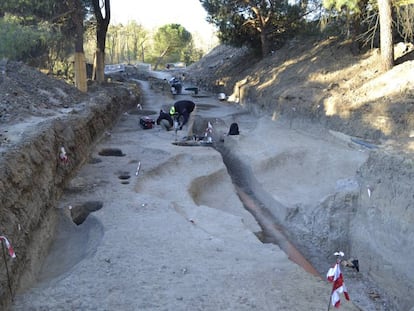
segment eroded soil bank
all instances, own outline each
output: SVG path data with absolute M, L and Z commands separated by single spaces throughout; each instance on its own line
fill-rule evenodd
M 14 142 L 12 146 L 3 147 L 0 163 L 0 220 L 2 233 L 10 239 L 18 258 L 14 260 L 7 257 L 7 263 L 10 279 L 8 280 L 6 268 L 0 270 L 1 290 L 0 309 L 6 310 L 11 301 L 9 286 L 9 280 L 13 295 L 19 286 L 30 286 L 34 281 L 41 264 L 44 259 L 53 240 L 57 219 L 56 206 L 63 192 L 63 189 L 89 157 L 91 149 L 101 136 L 115 124 L 122 112 L 137 104 L 139 98 L 139 94 L 136 89 L 123 86 L 109 85 L 83 102 L 73 103 L 73 108 L 67 108 L 61 117 L 45 117 L 32 124 L 30 119 L 21 122 L 16 126 L 4 130 Z M 68 162 L 63 162 L 60 156 L 62 146 L 67 154 Z M 16 132 L 19 127 L 22 131 Z

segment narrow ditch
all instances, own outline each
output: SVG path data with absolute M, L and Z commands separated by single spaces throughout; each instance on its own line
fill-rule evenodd
M 98 154 L 101 156 L 111 156 L 122 157 L 126 155 L 122 152 L 122 150 L 115 148 L 105 148 L 101 150 L 100 150 Z
M 103 206 L 103 202 L 99 201 L 88 201 L 81 204 L 77 205 L 71 207 L 70 212 L 72 219 L 73 222 L 77 225 L 78 225 L 82 224 L 91 213 L 101 209 Z
M 306 271 L 316 276 L 320 276 L 320 274 L 312 265 L 289 240 L 286 234 L 286 230 L 265 206 L 272 204 L 272 207 L 280 211 L 281 216 L 285 214 L 285 208 L 279 203 L 274 201 L 261 187 L 255 178 L 251 168 L 246 165 L 235 155 L 225 147 L 223 143 L 217 143 L 214 148 L 221 154 L 224 163 L 235 187 L 237 193 L 244 206 L 254 217 L 262 229 L 263 233 L 262 241 L 265 243 L 272 243 L 277 245 L 288 255 L 289 259 L 296 263 Z
M 272 243 L 278 245 L 287 255 L 291 260 L 300 266 L 306 271 L 311 274 L 324 279 L 323 272 L 317 270 L 293 243 L 289 237 L 291 233 L 283 226 L 283 219 L 285 219 L 287 212 L 287 208 L 277 201 L 268 193 L 263 188 L 254 176 L 251 167 L 225 146 L 224 142 L 216 142 L 213 147 L 221 154 L 224 163 L 231 178 L 237 193 L 246 210 L 249 211 L 256 220 L 262 230 L 260 239 L 264 243 Z M 360 310 L 396 310 L 391 306 L 386 294 L 368 279 L 353 270 L 353 272 L 347 271 L 347 284 L 356 290 L 352 294 L 352 299 L 356 307 Z

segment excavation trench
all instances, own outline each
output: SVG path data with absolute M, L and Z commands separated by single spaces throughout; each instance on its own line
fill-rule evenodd
M 289 259 L 296 263 L 309 273 L 319 277 L 320 274 L 312 265 L 289 240 L 286 233 L 286 229 L 284 229 L 280 222 L 266 207 L 271 204 L 273 209 L 279 210 L 281 215 L 285 214 L 285 208 L 278 202 L 277 202 L 264 191 L 255 178 L 251 168 L 242 161 L 221 143 L 215 144 L 215 149 L 222 155 L 223 161 L 226 167 L 234 185 L 237 193 L 246 210 L 250 212 L 256 220 L 262 229 L 263 237 L 264 242 L 276 244 L 288 255 Z

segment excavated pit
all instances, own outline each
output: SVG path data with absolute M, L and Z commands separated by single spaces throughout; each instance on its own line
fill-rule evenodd
M 88 201 L 83 203 L 74 205 L 70 207 L 70 211 L 71 217 L 73 221 L 76 225 L 80 225 L 83 224 L 87 217 L 92 213 L 96 211 L 101 209 L 103 206 L 103 202 L 99 201 Z
M 307 259 L 303 262 L 297 258 L 305 257 L 298 250 L 302 250 L 301 246 L 294 248 L 297 250 L 292 252 L 291 246 L 294 244 L 289 240 L 290 236 L 279 217 L 274 217 L 274 209 L 278 210 L 281 219 L 286 219 L 286 216 L 294 217 L 295 215 L 287 215 L 286 207 L 270 196 L 258 183 L 252 176 L 254 176 L 250 167 L 240 159 L 229 152 L 230 151 L 219 144 L 215 146 L 220 153 L 231 177 L 238 194 L 245 207 L 253 214 L 262 227 L 263 242 L 277 243 L 282 249 L 286 251 L 290 258 L 308 270 L 308 264 L 311 270 L 324 270 L 325 266 L 317 267 L 319 269 L 314 269 Z M 387 192 L 387 180 L 384 178 L 379 181 L 373 177 L 378 176 L 383 172 L 373 172 L 379 166 L 374 164 L 380 162 L 376 159 L 371 162 L 368 161 L 364 171 L 367 176 L 361 176 L 367 179 L 371 178 L 373 182 L 376 181 L 376 186 L 373 198 L 357 198 L 353 196 L 344 197 L 343 201 L 350 201 L 351 213 L 360 213 L 360 224 L 359 228 L 371 229 L 368 227 L 375 223 L 375 217 L 379 217 L 382 213 L 376 213 L 380 208 L 385 213 L 388 209 L 388 205 L 380 206 L 374 206 L 374 200 L 380 196 L 385 196 L 388 201 Z M 64 228 L 71 228 L 77 238 L 73 242 L 81 242 L 85 234 L 93 234 L 95 237 L 90 239 L 94 245 L 90 245 L 74 244 L 77 248 L 80 245 L 86 250 L 93 252 L 100 240 L 103 232 L 102 225 L 94 218 L 92 213 L 102 208 L 102 202 L 94 201 L 90 201 L 78 210 L 82 216 Z M 373 239 L 368 233 L 363 241 L 358 241 L 361 237 L 361 231 L 350 233 L 354 235 L 345 237 L 344 242 L 353 240 L 354 248 L 362 250 L 367 249 L 371 251 L 371 263 L 366 260 L 362 260 L 362 270 L 371 268 L 373 272 L 377 272 L 375 267 L 380 267 L 384 260 L 381 256 L 375 256 L 376 252 L 368 248 L 375 244 L 371 241 L 369 244 L 369 239 Z M 91 131 L 91 135 L 92 139 L 71 144 L 68 150 L 70 151 L 69 155 L 73 161 L 74 158 L 78 165 L 86 163 L 87 159 L 80 158 L 77 151 L 81 145 L 86 151 L 97 137 L 103 131 L 103 127 L 96 131 Z M 412 175 L 412 163 L 407 161 L 405 169 L 392 175 L 396 179 L 407 178 L 407 193 L 410 192 L 409 186 Z M 58 174 L 65 175 L 59 180 L 59 185 L 64 185 L 69 178 L 73 177 L 73 172 L 69 172 L 69 168 L 75 170 L 75 168 L 52 163 L 56 169 Z M 126 155 L 119 149 L 111 148 L 101 150 L 99 155 L 109 157 L 113 156 L 117 157 Z M 57 266 L 52 276 L 64 275 L 67 270 Z M 122 172 L 118 172 L 117 177 L 122 181 L 128 181 L 127 175 Z M 337 201 L 327 201 L 325 208 L 330 211 Z M 70 258 L 71 264 L 75 264 L 81 260 L 85 254 L 78 258 Z M 401 284 L 405 284 L 404 288 L 410 289 L 409 279 L 403 279 Z M 61 140 L 51 144 L 56 151 L 61 145 Z M 399 284 L 392 284 L 392 289 L 395 293 L 400 289 Z M 102 159 L 90 158 L 89 163 L 100 163 Z M 58 124 L 56 132 L 60 133 L 63 127 L 62 125 Z M 410 300 L 408 297 L 404 304 L 405 307 L 409 306 Z M 65 132 L 66 136 L 73 137 L 73 132 Z M 84 127 L 92 130 L 92 122 Z M 22 248 L 22 241 L 18 241 L 18 250 Z M 366 216 L 364 207 L 370 206 Z M 272 207 L 272 214 L 266 208 L 271 205 Z M 390 274 L 398 273 L 401 271 L 394 271 L 390 269 Z M 347 222 L 350 222 L 349 215 L 345 214 Z M 391 198 L 401 200 L 401 195 Z M 83 131 L 76 131 L 76 137 L 80 137 L 79 133 Z M 402 259 L 411 257 L 409 256 L 398 256 Z M 404 211 L 397 211 L 401 217 Z M 384 159 L 384 163 L 388 163 L 390 159 Z M 51 154 L 45 152 L 44 158 Z M 32 148 L 28 147 L 27 150 L 34 150 L 37 148 Z M 409 219 L 407 216 L 407 228 L 409 225 Z M 46 218 L 48 224 L 53 221 Z M 392 223 L 385 223 L 389 228 Z M 325 216 L 325 221 L 328 222 L 329 218 Z M 54 137 L 62 137 L 59 135 L 51 135 Z M 83 225 L 77 227 L 76 222 Z M 188 162 L 185 157 L 182 162 Z M 83 143 L 89 147 L 86 147 L 79 143 Z M 21 163 L 28 159 L 21 159 Z M 408 202 L 403 206 L 410 206 Z M 368 219 L 374 219 L 370 222 L 366 221 Z M 51 204 L 45 207 L 52 208 Z M 325 215 L 323 210 L 320 215 Z M 377 278 L 381 277 L 378 272 Z M 371 230 L 372 233 L 377 227 Z M 370 172 L 374 176 L 369 176 Z M 297 210 L 297 215 L 301 213 Z M 401 266 L 405 266 L 404 261 Z M 14 266 L 14 271 L 18 272 Z M 86 156 L 87 152 L 82 153 Z M 409 198 L 412 199 L 412 193 Z M 9 184 L 13 185 L 14 181 Z M 306 250 L 303 254 L 307 254 Z M 158 173 L 154 170 L 153 173 Z M 60 192 L 57 196 L 56 197 L 60 196 Z M 370 224 L 367 227 L 366 223 Z M 405 237 L 401 236 L 402 240 Z M 387 241 L 385 236 L 384 241 Z M 313 265 L 316 262 L 312 261 Z M 369 268 L 368 264 L 372 265 Z M 149 187 L 144 189 L 151 189 Z M 363 207 L 358 209 L 357 207 Z M 360 202 L 355 201 L 360 200 Z
M 286 229 L 272 214 L 266 206 L 271 203 L 273 208 L 277 207 L 282 215 L 284 212 L 284 207 L 279 203 L 271 199 L 269 195 L 265 194 L 263 188 L 258 191 L 259 183 L 255 180 L 252 170 L 248 167 L 221 143 L 215 144 L 215 149 L 222 155 L 223 161 L 226 167 L 234 185 L 237 193 L 246 210 L 252 214 L 262 229 L 262 233 L 259 236 L 262 241 L 266 243 L 273 243 L 279 246 L 288 256 L 291 260 L 299 265 L 306 271 L 316 276 L 320 276 L 320 274 L 291 241 L 286 234 Z
M 276 219 L 266 206 L 271 204 L 274 210 L 276 206 L 282 216 L 286 214 L 286 208 L 276 201 L 268 194 L 262 188 L 254 177 L 252 170 L 227 148 L 223 145 L 223 140 L 215 135 L 215 141 L 211 143 L 204 141 L 194 141 L 192 140 L 173 142 L 174 145 L 186 147 L 212 147 L 222 155 L 223 162 L 227 169 L 239 198 L 247 211 L 254 217 L 263 231 L 255 233 L 262 242 L 276 244 L 286 253 L 291 260 L 301 266 L 308 272 L 317 276 L 321 275 L 289 239 L 286 233 L 286 229 L 282 226 L 281 222 Z M 205 128 L 210 120 L 200 117 L 195 120 L 193 127 L 194 133 L 201 135 L 200 129 Z M 212 105 L 197 105 L 197 110 L 212 109 Z M 199 196 L 193 194 L 193 198 Z M 218 119 L 214 121 L 217 123 Z
M 204 141 L 185 140 L 173 142 L 172 144 L 183 147 L 211 147 L 220 153 L 224 164 L 230 177 L 236 192 L 245 209 L 253 216 L 261 228 L 261 232 L 254 232 L 263 243 L 272 243 L 278 245 L 288 256 L 291 260 L 299 265 L 306 271 L 314 275 L 322 277 L 325 273 L 326 259 L 321 257 L 320 244 L 313 245 L 308 241 L 299 243 L 294 227 L 288 230 L 284 221 L 290 213 L 289 209 L 280 202 L 276 201 L 268 191 L 264 189 L 256 179 L 253 170 L 230 149 L 225 146 L 223 137 L 220 137 L 216 134 L 212 143 L 208 143 Z M 193 123 L 193 132 L 200 135 L 210 120 L 198 116 Z M 197 204 L 199 194 L 194 194 L 199 191 L 192 191 L 193 198 Z M 211 109 L 211 105 L 202 105 L 201 109 Z M 218 119 L 214 119 L 215 124 L 220 121 Z M 329 251 L 324 248 L 323 253 Z M 296 236 L 296 242 L 292 241 Z M 207 205 L 211 206 L 211 201 Z
M 215 149 L 219 152 L 230 176 L 237 193 L 246 210 L 252 214 L 261 227 L 262 232 L 256 234 L 262 237 L 263 242 L 277 244 L 289 257 L 293 261 L 304 268 L 308 272 L 314 275 L 321 275 L 289 239 L 286 233 L 286 229 L 281 224 L 266 208 L 270 203 L 274 209 L 277 205 L 283 216 L 285 207 L 275 201 L 261 189 L 250 168 L 228 149 L 219 143 L 214 145 Z M 89 252 L 93 252 L 102 235 L 98 233 L 100 225 L 91 214 L 103 207 L 103 203 L 98 201 L 87 201 L 87 202 L 73 206 L 70 211 L 73 222 L 78 226 L 82 224 L 82 229 L 74 234 L 81 240 L 83 235 L 94 235 L 95 239 L 88 239 L 93 245 L 80 246 Z M 41 281 L 46 281 L 53 278 L 64 276 L 71 268 L 75 264 L 83 259 L 86 254 L 75 258 L 71 255 L 60 262 L 49 263 L 48 269 L 47 273 L 42 276 Z M 130 179 L 130 173 L 126 171 L 118 171 L 117 176 L 121 181 Z M 198 189 L 193 189 L 193 197 L 197 203 L 197 196 L 202 196 L 202 185 Z M 63 231 L 70 230 L 75 230 L 68 224 L 64 225 L 67 220 L 62 220 L 61 224 Z M 216 181 L 219 176 L 217 174 L 206 178 Z M 116 150 L 115 154 L 121 154 L 120 149 L 109 148 L 103 150 Z M 179 162 L 186 162 L 188 157 L 178 157 Z M 209 181 L 204 180 L 201 184 L 204 184 Z M 160 174 L 157 171 L 147 173 L 153 173 Z M 54 242 L 59 244 L 59 238 Z M 175 158 L 173 162 L 177 165 Z M 60 243 L 68 243 L 62 241 Z
M 126 185 L 128 185 L 130 183 L 129 180 L 131 178 L 130 173 L 126 171 L 127 172 L 121 172 L 118 176 L 118 177 L 121 181 L 121 184 Z
M 102 202 L 97 201 L 95 202 L 84 202 L 77 210 L 82 219 L 71 219 L 64 210 L 60 210 L 58 217 L 59 228 L 56 232 L 48 253 L 37 276 L 36 283 L 40 284 L 44 282 L 48 282 L 54 279 L 64 278 L 67 273 L 70 273 L 71 269 L 88 256 L 95 253 L 104 235 L 104 229 L 102 223 L 97 220 L 91 213 L 101 208 Z M 76 221 L 81 221 L 82 223 L 76 224 Z M 27 283 L 29 286 L 31 283 Z
M 122 157 L 126 155 L 122 152 L 122 150 L 115 148 L 105 148 L 101 150 L 100 150 L 98 154 L 101 156 L 109 156 Z

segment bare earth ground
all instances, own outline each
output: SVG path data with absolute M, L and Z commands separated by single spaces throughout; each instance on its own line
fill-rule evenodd
M 167 132 L 158 127 L 150 130 L 141 130 L 138 125 L 139 111 L 132 111 L 122 117 L 120 121 L 96 147 L 91 159 L 100 159 L 84 166 L 69 187 L 69 191 L 62 199 L 60 206 L 62 213 L 68 213 L 70 208 L 86 202 L 102 201 L 103 207 L 89 216 L 80 227 L 63 218 L 55 244 L 46 262 L 38 284 L 28 290 L 17 295 L 12 310 L 273 310 L 323 310 L 328 304 L 330 285 L 321 278 L 309 274 L 287 258 L 286 254 L 274 245 L 261 243 L 254 233 L 261 230 L 252 216 L 246 212 L 236 194 L 219 153 L 210 147 L 179 147 L 172 144 L 176 138 L 174 132 Z M 226 137 L 230 144 L 236 143 L 244 154 L 261 163 L 263 158 L 281 145 L 290 153 L 288 145 L 306 142 L 306 153 L 311 163 L 319 157 L 319 145 L 324 142 L 341 156 L 332 161 L 347 163 L 345 169 L 355 169 L 364 157 L 362 153 L 352 150 L 338 142 L 327 141 L 293 130 L 287 130 L 269 120 L 257 120 L 241 112 L 237 105 L 223 104 L 211 97 L 194 99 L 200 108 L 196 113 L 205 118 L 219 118 L 227 124 L 237 120 L 243 134 L 236 138 Z M 155 111 L 172 100 L 147 90 L 143 107 L 146 112 Z M 263 130 L 279 137 L 278 144 L 268 144 L 266 149 L 255 149 Z M 122 157 L 100 156 L 99 152 L 107 148 L 119 148 L 126 155 Z M 264 183 L 271 187 L 283 186 L 280 180 L 267 177 L 268 172 L 263 171 Z M 302 191 L 312 192 L 315 199 L 326 194 L 328 186 L 318 187 Z M 346 172 L 331 172 L 329 177 L 333 180 L 347 176 Z M 344 302 L 343 310 L 358 310 L 350 303 Z M 329 184 L 328 176 L 321 176 L 321 185 Z M 216 130 L 224 133 L 228 128 L 219 126 Z M 136 172 L 139 162 L 141 167 L 137 177 Z
M 151 88 L 147 82 L 139 81 L 145 95 L 143 111 L 133 110 L 123 116 L 115 127 L 109 130 L 94 148 L 89 161 L 71 182 L 59 204 L 61 220 L 55 243 L 36 284 L 24 284 L 15 299 L 11 310 L 320 310 L 327 309 L 330 287 L 323 276 L 335 258 L 323 258 L 315 269 L 322 274 L 322 278 L 307 273 L 297 265 L 277 246 L 260 242 L 260 228 L 252 215 L 245 210 L 219 153 L 211 147 L 180 147 L 172 144 L 177 138 L 173 132 L 166 132 L 158 128 L 143 130 L 137 125 L 141 114 L 155 116 L 160 108 L 172 104 L 174 100 Z M 322 129 L 321 124 L 310 124 L 295 120 L 286 121 L 271 114 L 259 117 L 245 110 L 251 110 L 250 101 L 257 95 L 241 87 L 229 90 L 218 81 L 217 86 L 240 101 L 240 105 L 216 100 L 216 89 L 211 97 L 180 96 L 193 99 L 198 106 L 195 116 L 213 122 L 217 142 L 224 137 L 224 147 L 241 157 L 251 168 L 252 176 L 266 192 L 273 193 L 277 201 L 286 206 L 296 206 L 297 210 L 353 186 L 355 173 L 368 157 L 368 149 L 352 143 L 347 135 Z M 328 111 L 345 115 L 349 109 L 361 109 L 371 113 L 375 97 L 381 102 L 377 110 L 385 109 L 390 91 L 386 92 L 387 81 L 395 81 L 394 88 L 403 88 L 412 97 L 411 79 L 406 78 L 413 62 L 397 68 L 386 77 L 366 77 L 373 72 L 366 70 L 375 63 L 375 58 L 368 57 L 359 70 L 347 69 L 348 79 L 340 80 L 340 62 L 336 71 L 331 68 L 317 69 L 303 66 L 301 73 L 310 74 L 315 83 L 305 86 L 297 76 L 279 77 L 283 70 L 264 65 L 257 71 L 263 77 L 251 75 L 242 86 L 262 83 L 260 97 L 265 111 L 276 97 L 280 105 L 290 104 L 287 114 L 301 114 L 300 101 L 306 111 L 314 111 L 312 104 L 322 98 L 318 90 L 328 92 L 331 99 Z M 5 152 L 21 139 L 31 124 L 67 111 L 84 99 L 83 95 L 57 81 L 52 82 L 16 63 L 17 78 L 2 74 L 2 87 L 7 86 L 1 93 L 1 151 Z M 376 291 L 351 269 L 344 271 L 351 298 L 356 305 L 344 301 L 343 310 L 392 310 L 384 297 L 379 299 Z M 401 133 L 401 129 L 389 127 L 388 116 L 371 129 L 361 127 L 354 129 L 352 120 L 344 127 L 336 130 L 353 129 L 348 134 L 371 139 L 377 143 L 385 137 L 376 136 L 377 130 Z M 201 72 L 189 71 L 188 83 L 196 81 L 203 88 L 213 69 L 220 68 L 220 63 L 203 66 Z M 383 140 L 383 146 L 391 152 L 396 145 L 409 155 L 412 150 L 411 140 L 406 137 L 401 140 Z M 66 216 L 77 210 L 80 205 L 94 211 L 78 227 Z M 232 122 L 238 122 L 242 134 L 236 137 L 223 136 Z M 98 153 L 107 148 L 119 148 L 125 156 L 103 156 Z M 267 81 L 263 76 L 286 82 L 279 88 L 265 88 Z M 358 88 L 366 78 L 383 84 L 381 96 L 374 97 L 380 88 L 374 83 Z M 281 209 L 282 217 L 295 218 L 295 209 Z M 411 114 L 401 123 L 406 127 L 411 126 Z M 242 76 L 240 67 L 238 74 L 228 75 L 228 80 Z M 316 52 L 311 49 L 308 58 L 316 57 Z M 368 113 L 367 118 L 376 121 L 377 117 Z M 217 62 L 227 63 L 221 54 Z M 316 59 L 310 63 L 319 68 Z M 14 80 L 22 80 L 13 87 Z M 330 81 L 340 81 L 337 85 Z

